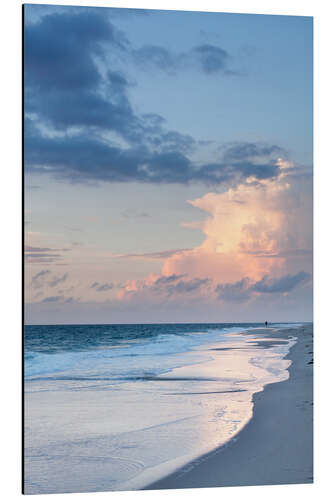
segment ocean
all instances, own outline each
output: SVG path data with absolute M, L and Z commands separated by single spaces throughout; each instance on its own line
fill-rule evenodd
M 280 339 L 269 330 L 263 339 L 262 324 L 222 324 L 69 325 L 26 326 L 24 348 L 25 428 L 25 492 L 30 494 L 124 490 L 143 488 L 168 473 L 202 458 L 207 453 L 235 438 L 252 416 L 252 396 L 267 384 L 287 379 L 290 362 L 286 355 L 297 338 Z M 281 328 L 297 324 L 276 324 L 269 327 Z

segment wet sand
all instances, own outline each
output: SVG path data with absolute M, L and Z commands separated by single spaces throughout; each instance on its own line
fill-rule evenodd
M 164 489 L 199 488 L 227 486 L 266 485 L 308 483 L 313 483 L 313 325 L 307 325 L 302 327 L 279 330 L 273 328 L 270 333 L 272 337 L 287 338 L 292 335 L 299 338 L 286 357 L 293 362 L 289 368 L 290 378 L 285 381 L 265 386 L 264 391 L 254 394 L 254 404 L 253 417 L 240 433 L 227 444 L 189 464 L 170 475 L 150 485 L 144 489 Z M 260 346 L 269 345 L 269 342 L 262 340 Z M 267 336 L 267 328 L 261 332 Z M 259 329 L 256 333 L 261 334 Z

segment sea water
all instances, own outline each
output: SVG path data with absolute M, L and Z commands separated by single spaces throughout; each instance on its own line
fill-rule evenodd
M 268 330 L 264 340 L 259 324 L 147 324 L 143 325 L 71 325 L 25 326 L 24 374 L 25 386 L 25 452 L 24 456 L 25 494 L 102 491 L 142 488 L 163 476 L 200 458 L 205 454 L 235 438 L 252 416 L 252 396 L 267 384 L 287 379 L 289 362 L 285 357 L 296 338 L 270 338 L 272 331 Z M 278 324 L 279 328 L 294 325 Z

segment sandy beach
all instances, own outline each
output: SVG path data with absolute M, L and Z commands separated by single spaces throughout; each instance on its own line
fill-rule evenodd
M 199 325 L 151 326 L 152 330 L 159 328 L 167 332 L 147 342 L 135 342 L 126 347 L 106 348 L 105 326 L 102 330 L 103 349 L 77 350 L 70 349 L 51 354 L 27 352 L 27 367 L 32 371 L 25 381 L 25 492 L 29 494 L 157 489 L 242 485 L 303 483 L 312 481 L 312 328 L 277 325 L 263 329 L 259 324 L 246 329 Z M 81 331 L 80 338 L 98 338 L 99 327 L 86 327 Z M 52 332 L 52 347 L 62 343 L 62 329 Z M 30 340 L 32 348 L 41 335 L 41 326 Z M 67 327 L 67 339 L 77 330 Z M 109 327 L 111 341 L 116 327 Z M 169 335 L 171 327 L 181 334 Z M 126 337 L 127 325 L 121 330 Z
M 191 463 L 168 476 L 150 485 L 144 489 L 165 489 L 198 488 L 231 486 L 313 483 L 313 325 L 307 325 L 302 327 L 279 330 L 271 329 L 271 336 L 285 337 L 296 336 L 298 340 L 286 357 L 293 362 L 289 368 L 289 379 L 282 382 L 266 385 L 264 391 L 254 394 L 254 404 L 253 417 L 237 436 L 225 445 Z M 267 330 L 261 332 L 267 336 Z

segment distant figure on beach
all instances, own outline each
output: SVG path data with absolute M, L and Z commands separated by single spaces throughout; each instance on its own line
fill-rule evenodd
M 268 324 L 267 320 L 266 322 L 265 320 L 265 326 L 267 329 Z

